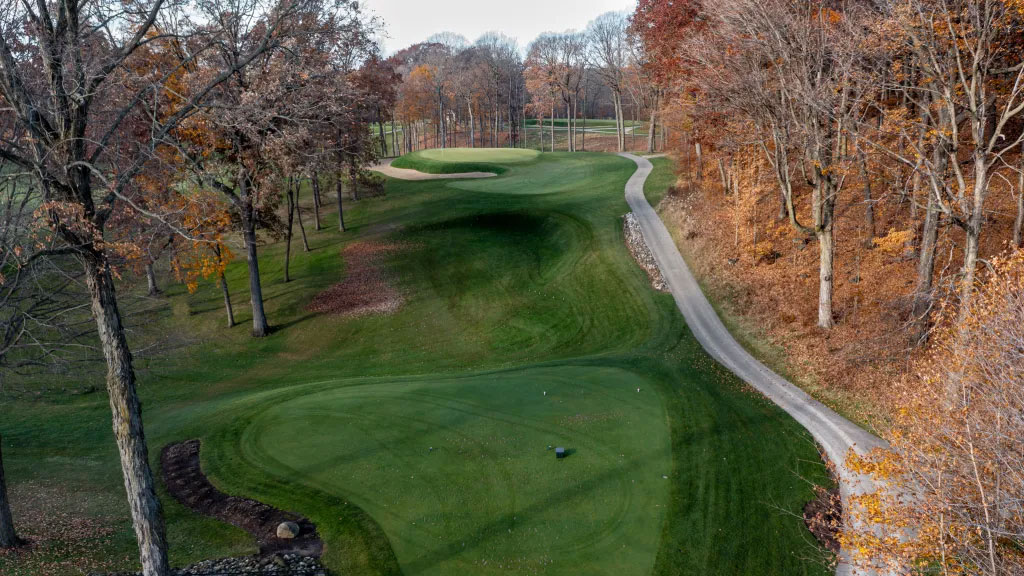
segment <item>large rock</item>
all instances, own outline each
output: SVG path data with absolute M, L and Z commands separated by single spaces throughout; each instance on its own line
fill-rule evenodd
M 277 538 L 288 539 L 292 539 L 298 536 L 300 529 L 296 522 L 286 521 L 279 524 L 276 531 Z

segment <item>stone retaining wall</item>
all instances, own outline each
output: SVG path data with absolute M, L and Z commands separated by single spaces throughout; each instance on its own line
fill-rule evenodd
M 624 235 L 627 246 L 637 263 L 646 271 L 651 283 L 652 287 L 659 291 L 669 292 L 667 285 L 652 253 L 644 240 L 639 224 L 633 213 L 629 212 L 624 217 Z

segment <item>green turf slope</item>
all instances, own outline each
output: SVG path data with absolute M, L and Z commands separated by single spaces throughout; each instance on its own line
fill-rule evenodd
M 632 162 L 612 155 L 549 153 L 506 164 L 500 177 L 473 181 L 388 181 L 387 198 L 348 203 L 349 233 L 309 230 L 313 252 L 293 252 L 292 283 L 282 283 L 280 243 L 262 248 L 261 261 L 268 312 L 275 331 L 262 340 L 248 338 L 244 261 L 227 270 L 240 326 L 225 329 L 218 288 L 210 283 L 192 295 L 171 286 L 166 311 L 154 328 L 189 335 L 187 346 L 140 363 L 140 384 L 152 457 L 165 443 L 199 436 L 204 468 L 219 488 L 307 515 L 317 524 L 326 544 L 325 562 L 340 575 L 433 574 L 786 575 L 825 574 L 820 552 L 797 515 L 826 475 L 810 439 L 792 420 L 712 362 L 690 335 L 668 295 L 653 292 L 622 242 L 623 185 L 635 168 Z M 95 507 L 94 517 L 113 519 L 118 532 L 95 540 L 84 553 L 114 560 L 113 567 L 130 567 L 133 550 L 105 397 L 95 395 L 5 400 L 2 426 L 9 477 L 16 491 L 47 481 Z M 397 246 L 381 265 L 406 298 L 403 307 L 391 315 L 344 318 L 311 314 L 305 307 L 312 297 L 348 273 L 339 251 L 357 240 Z M 164 495 L 175 563 L 252 550 L 244 535 L 184 510 Z M 0 556 L 0 573 L 17 575 L 44 573 L 8 563 Z M 556 461 L 548 445 L 572 449 L 568 459 Z
M 428 149 L 408 154 L 394 160 L 392 166 L 399 168 L 412 169 L 434 174 L 448 174 L 468 172 L 481 172 L 504 173 L 509 165 L 528 163 L 536 159 L 540 153 L 534 150 L 509 148 L 451 148 L 447 149 Z

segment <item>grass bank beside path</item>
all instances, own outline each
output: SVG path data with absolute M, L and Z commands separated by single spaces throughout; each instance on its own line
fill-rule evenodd
M 667 157 L 658 157 L 648 159 L 654 167 L 644 184 L 644 195 L 650 205 L 656 208 L 668 192 L 669 188 L 675 184 L 676 178 L 673 161 Z
M 553 153 L 501 160 L 453 150 L 460 161 L 494 163 L 504 170 L 499 178 L 453 181 L 387 181 L 387 197 L 346 203 L 347 233 L 338 233 L 328 212 L 320 233 L 307 223 L 312 252 L 292 248 L 292 282 L 283 283 L 281 242 L 261 247 L 261 268 L 272 335 L 250 339 L 244 260 L 231 263 L 227 275 L 240 325 L 225 329 L 220 292 L 211 282 L 194 294 L 169 285 L 162 317 L 146 329 L 182 336 L 188 345 L 140 363 L 140 386 L 153 465 L 163 444 L 194 437 L 203 440 L 202 465 L 219 489 L 306 515 L 316 522 L 326 544 L 325 563 L 338 574 L 473 575 L 825 575 L 824 554 L 801 523 L 800 510 L 826 476 L 811 439 L 795 422 L 712 361 L 693 339 L 668 295 L 654 292 L 622 243 L 623 186 L 635 168 L 632 162 L 614 155 Z M 100 392 L 79 396 L 48 395 L 3 400 L 2 430 L 16 521 L 38 523 L 53 516 L 39 515 L 39 495 L 60 495 L 57 511 L 95 528 L 28 559 L 0 555 L 0 574 L 77 574 L 81 565 L 108 570 L 133 568 L 136 556 L 105 396 Z M 306 308 L 314 296 L 353 273 L 341 252 L 358 242 L 382 247 L 381 272 L 406 301 L 392 314 L 349 317 L 314 314 Z M 253 551 L 245 533 L 184 510 L 162 491 L 174 564 Z M 548 446 L 568 447 L 571 456 L 557 461 Z

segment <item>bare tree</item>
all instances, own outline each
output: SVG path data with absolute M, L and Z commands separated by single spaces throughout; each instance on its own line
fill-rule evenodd
M 999 168 L 1006 164 L 1006 156 L 1024 141 L 1024 131 L 1009 132 L 1014 121 L 1024 114 L 1024 55 L 1020 50 L 1019 12 L 1009 3 L 997 0 L 964 0 L 950 1 L 914 0 L 907 2 L 882 2 L 883 16 L 877 29 L 898 41 L 918 74 L 882 75 L 888 89 L 902 94 L 918 113 L 898 122 L 887 122 L 884 134 L 895 138 L 901 145 L 884 147 L 891 156 L 925 177 L 929 192 L 918 285 L 919 314 L 930 307 L 936 221 L 940 213 L 965 233 L 959 297 L 966 304 L 974 287 L 986 201 Z
M 33 174 L 41 193 L 47 224 L 63 244 L 47 254 L 73 254 L 83 269 L 90 307 L 107 365 L 107 385 L 114 431 L 144 575 L 163 576 L 169 572 L 163 517 L 150 468 L 132 353 L 128 344 L 111 266 L 117 248 L 103 241 L 112 214 L 123 205 L 139 210 L 132 186 L 137 175 L 160 158 L 163 147 L 179 148 L 174 142 L 175 131 L 201 108 L 214 89 L 249 65 L 258 56 L 275 47 L 294 15 L 319 10 L 310 3 L 265 4 L 259 1 L 190 6 L 157 0 L 116 3 L 61 2 L 56 4 L 7 2 L 0 6 L 0 93 L 6 102 L 5 114 L 12 126 L 0 148 L 0 157 Z M 206 69 L 171 106 L 165 99 L 169 78 L 209 57 L 214 47 L 223 46 L 238 30 L 257 25 L 260 31 L 222 67 Z M 181 56 L 175 64 L 163 69 L 134 65 L 134 59 L 151 57 L 157 51 Z M 132 122 L 148 122 L 148 130 L 132 131 Z
M 845 143 L 851 131 L 858 129 L 857 120 L 863 107 L 858 104 L 865 96 L 865 75 L 861 73 L 861 36 L 857 6 L 850 6 L 840 15 L 825 2 L 725 0 L 709 11 L 711 23 L 705 36 L 697 36 L 690 46 L 705 71 L 706 110 L 717 102 L 728 102 L 730 110 L 748 117 L 765 132 L 763 148 L 776 173 L 781 195 L 791 223 L 798 231 L 816 237 L 819 245 L 819 280 L 818 327 L 833 327 L 834 232 L 837 200 L 844 186 Z M 800 223 L 793 199 L 793 164 L 811 188 L 811 225 Z M 723 44 L 732 46 L 727 53 L 716 53 Z
M 618 148 L 620 152 L 625 150 L 625 133 L 622 97 L 625 90 L 625 71 L 629 56 L 629 49 L 627 36 L 628 20 L 627 14 L 622 12 L 609 12 L 599 16 L 587 25 L 586 34 L 588 59 L 603 82 L 611 90 L 615 115 Z

